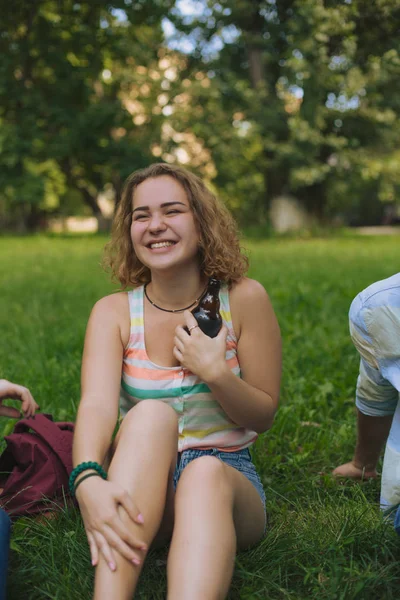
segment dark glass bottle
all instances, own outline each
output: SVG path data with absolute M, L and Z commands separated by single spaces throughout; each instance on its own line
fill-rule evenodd
M 222 326 L 222 318 L 220 314 L 220 306 L 219 293 L 221 282 L 215 278 L 211 278 L 205 292 L 201 298 L 197 306 L 191 311 L 195 318 L 201 330 L 208 336 L 212 338 L 216 337 Z

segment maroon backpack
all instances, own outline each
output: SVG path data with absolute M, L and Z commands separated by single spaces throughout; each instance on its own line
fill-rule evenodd
M 13 433 L 5 438 L 8 445 L 0 457 L 0 488 L 4 488 L 0 494 L 0 506 L 12 517 L 35 514 L 45 510 L 50 510 L 56 507 L 69 495 L 68 484 L 69 476 L 72 470 L 72 444 L 74 427 L 73 423 L 54 422 L 51 415 L 39 414 L 32 418 L 20 420 L 15 426 Z

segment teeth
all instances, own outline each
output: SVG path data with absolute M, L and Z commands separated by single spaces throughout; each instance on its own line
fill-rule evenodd
M 152 243 L 150 246 L 150 248 L 158 248 L 167 247 L 172 245 L 175 243 L 168 241 L 164 241 L 166 242 L 162 242 Z

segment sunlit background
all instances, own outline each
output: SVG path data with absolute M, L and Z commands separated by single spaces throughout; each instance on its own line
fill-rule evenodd
M 183 165 L 202 176 L 234 213 L 243 228 L 267 236 L 271 233 L 331 226 L 393 226 L 399 222 L 400 150 L 400 47 L 400 3 L 392 0 L 291 1 L 259 0 L 121 0 L 116 2 L 59 0 L 11 3 L 2 0 L 0 46 L 2 61 L 0 73 L 0 230 L 10 232 L 81 230 L 108 230 L 125 178 L 136 169 L 159 160 Z

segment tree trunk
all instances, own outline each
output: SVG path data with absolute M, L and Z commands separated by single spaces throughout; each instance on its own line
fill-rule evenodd
M 115 198 L 114 213 L 115 214 L 121 200 L 123 187 L 123 182 L 119 176 L 115 176 L 112 181 L 113 185 L 115 194 Z
M 102 213 L 97 201 L 97 196 L 92 195 L 86 188 L 82 187 L 78 187 L 78 189 L 81 193 L 84 201 L 91 209 L 94 217 L 96 217 L 98 225 L 98 232 L 108 232 L 110 229 L 111 221 L 105 217 Z
M 297 195 L 299 199 L 308 212 L 320 223 L 324 221 L 326 203 L 327 201 L 326 186 L 326 182 L 322 181 L 301 189 L 299 190 Z
M 44 227 L 43 225 L 45 213 L 41 210 L 34 204 L 27 206 L 27 211 L 24 219 L 22 220 L 24 221 L 22 229 L 30 233 L 33 233 Z
M 267 168 L 264 174 L 265 196 L 265 210 L 268 216 L 271 202 L 274 198 L 281 196 L 288 192 L 287 185 L 287 180 L 288 174 L 282 165 L 278 167 L 271 167 Z
M 256 88 L 265 82 L 264 71 L 263 65 L 262 58 L 263 53 L 261 48 L 255 47 L 248 47 L 249 66 L 250 72 L 250 77 L 251 83 L 253 88 Z

